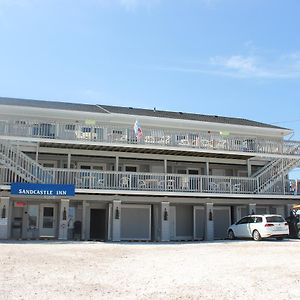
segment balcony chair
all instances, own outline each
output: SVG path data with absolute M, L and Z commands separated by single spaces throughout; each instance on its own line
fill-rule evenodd
M 145 181 L 143 180 L 139 180 L 138 183 L 138 187 L 144 189 L 142 188 L 146 188 L 146 186 L 147 186 Z
M 234 192 L 240 192 L 241 190 L 241 184 L 239 183 L 235 184 L 234 183 L 231 187 L 231 191 Z
M 219 184 L 218 184 L 214 182 L 210 182 L 209 185 L 209 191 L 211 191 L 216 192 L 220 190 L 220 188 Z
M 183 189 L 189 189 L 189 182 L 190 184 L 189 179 L 187 176 L 185 177 L 180 178 L 180 188 Z
M 130 181 L 129 177 L 125 176 L 124 176 L 122 177 L 121 178 L 119 184 L 120 188 L 129 188 L 130 186 Z

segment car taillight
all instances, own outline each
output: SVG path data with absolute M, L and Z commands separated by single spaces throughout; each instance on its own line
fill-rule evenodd
M 266 226 L 264 227 L 270 227 L 274 226 L 274 224 L 268 223 L 264 225 Z

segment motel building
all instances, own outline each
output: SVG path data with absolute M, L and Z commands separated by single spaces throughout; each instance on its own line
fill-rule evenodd
M 292 130 L 246 119 L 147 109 L 101 105 L 93 105 L 5 98 L 0 98 L 0 239 L 36 239 L 130 241 L 172 241 L 225 239 L 229 225 L 247 214 L 280 214 L 286 217 L 294 204 L 300 204 L 300 188 L 288 175 L 291 170 L 300 166 L 300 142 L 291 140 Z

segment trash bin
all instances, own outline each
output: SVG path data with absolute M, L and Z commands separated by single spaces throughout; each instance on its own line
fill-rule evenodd
M 22 218 L 14 218 L 13 222 L 12 223 L 12 237 L 15 239 L 21 239 L 22 237 Z

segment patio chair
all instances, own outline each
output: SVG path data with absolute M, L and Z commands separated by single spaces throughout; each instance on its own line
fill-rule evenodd
M 187 176 L 183 176 L 185 177 L 180 178 L 180 188 L 183 189 L 189 189 L 189 178 Z
M 211 191 L 215 191 L 213 192 L 219 191 L 220 188 L 218 184 L 214 182 L 210 182 L 209 185 L 209 190 Z
M 121 178 L 119 184 L 121 188 L 129 188 L 130 184 L 130 180 L 129 177 L 125 176 L 124 176 L 122 177 Z
M 138 185 L 139 188 L 146 188 L 146 184 L 144 180 L 139 180 Z

